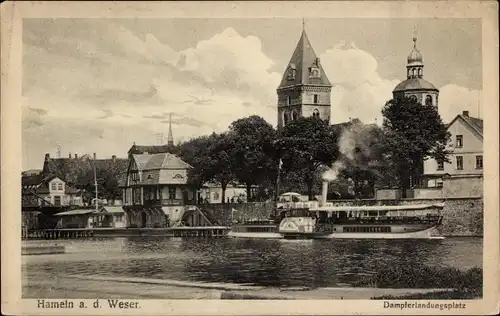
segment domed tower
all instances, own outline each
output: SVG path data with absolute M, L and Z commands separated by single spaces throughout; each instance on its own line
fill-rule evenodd
M 312 116 L 329 122 L 331 113 L 331 92 L 332 86 L 308 38 L 304 28 L 294 52 L 288 64 L 277 91 L 278 99 L 277 105 L 278 109 L 277 114 L 278 127 L 281 127 L 294 120 L 300 117 L 307 117 Z
M 423 105 L 433 105 L 438 107 L 438 100 L 439 90 L 431 83 L 423 79 L 423 69 L 424 67 L 422 55 L 416 46 L 417 38 L 413 37 L 414 46 L 407 59 L 407 79 L 396 86 L 393 92 L 393 98 L 407 97 L 414 98 L 419 103 Z

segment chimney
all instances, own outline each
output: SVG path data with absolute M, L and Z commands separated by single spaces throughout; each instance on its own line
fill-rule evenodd
M 45 161 L 50 160 L 50 155 L 51 154 L 47 153 L 45 155 Z
M 328 185 L 328 181 L 323 181 L 322 185 L 322 189 L 321 202 L 320 206 L 325 206 L 327 202 Z
M 75 153 L 74 158 L 77 159 L 78 159 L 78 155 L 79 154 Z
M 463 116 L 469 117 L 469 111 L 463 111 Z
M 317 57 L 316 60 L 316 65 L 319 66 L 320 66 L 320 58 Z
M 69 158 L 71 159 L 72 158 L 72 154 L 70 152 L 69 154 Z
M 115 162 L 116 160 L 116 155 L 112 155 L 112 161 Z
M 93 153 L 93 159 L 96 160 L 96 153 Z

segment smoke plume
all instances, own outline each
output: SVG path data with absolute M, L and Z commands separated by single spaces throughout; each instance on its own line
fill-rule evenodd
M 339 152 L 340 153 L 339 157 L 326 172 L 322 176 L 323 180 L 330 182 L 336 180 L 341 171 L 345 169 L 349 165 L 353 165 L 359 168 L 366 169 L 371 169 L 371 161 L 363 162 L 358 156 L 370 157 L 371 153 L 369 138 L 370 130 L 368 126 L 363 126 L 360 124 L 355 124 L 343 130 L 338 142 Z

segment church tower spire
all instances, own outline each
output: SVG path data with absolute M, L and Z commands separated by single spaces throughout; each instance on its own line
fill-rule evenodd
M 417 38 L 415 35 L 413 38 L 413 48 L 409 55 L 408 54 L 407 63 L 407 79 L 416 78 L 423 78 L 423 67 L 424 67 L 422 54 L 420 52 L 417 47 Z
M 332 86 L 310 42 L 305 29 L 305 22 L 303 18 L 302 23 L 302 33 L 277 89 L 278 99 L 278 127 L 281 127 L 301 116 L 312 116 L 329 121 L 331 113 L 331 106 L 330 95 Z
M 167 145 L 169 146 L 173 146 L 174 144 L 172 129 L 172 116 L 173 115 L 169 114 L 169 127 L 167 141 Z

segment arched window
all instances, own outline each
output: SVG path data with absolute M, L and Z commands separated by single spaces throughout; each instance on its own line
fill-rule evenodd
M 298 119 L 298 115 L 296 111 L 292 111 L 292 119 L 291 117 L 292 121 L 294 121 Z
M 418 71 L 418 76 L 421 77 L 422 77 L 422 68 L 419 68 Z
M 411 95 L 410 97 L 410 101 L 411 100 L 415 102 L 417 102 L 418 101 L 416 96 L 415 95 Z
M 426 95 L 425 101 L 425 105 L 432 105 L 432 96 L 430 95 Z
M 416 70 L 414 67 L 412 70 L 412 77 L 415 77 L 416 75 Z
M 289 114 L 285 112 L 283 115 L 284 121 L 284 125 L 288 124 L 289 120 Z
M 313 117 L 318 118 L 320 118 L 320 114 L 318 110 L 319 109 L 314 109 L 313 112 Z

